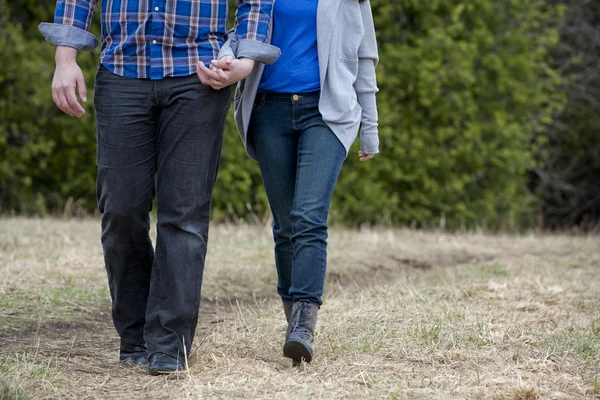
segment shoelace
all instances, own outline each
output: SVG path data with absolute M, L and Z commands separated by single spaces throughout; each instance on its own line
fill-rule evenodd
M 293 327 L 291 332 L 297 332 L 301 339 L 306 340 L 306 341 L 310 340 L 311 335 L 309 331 L 303 324 L 307 322 L 310 318 L 310 309 L 305 303 L 301 303 L 297 311 L 296 316 L 296 320 Z

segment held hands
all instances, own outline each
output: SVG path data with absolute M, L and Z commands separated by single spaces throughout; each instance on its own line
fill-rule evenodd
M 211 68 L 207 68 L 202 62 L 197 62 L 197 73 L 200 79 L 203 84 L 211 86 L 213 89 L 218 90 L 241 81 L 249 75 L 254 67 L 255 61 L 247 58 L 235 59 L 229 55 L 219 60 L 213 60 Z
M 56 68 L 52 84 L 52 93 L 54 102 L 62 111 L 71 116 L 80 117 L 86 112 L 78 100 L 76 94 L 76 88 L 79 94 L 79 98 L 85 103 L 87 100 L 87 92 L 83 73 L 76 61 L 76 56 L 77 50 L 68 47 L 58 46 L 56 53 Z

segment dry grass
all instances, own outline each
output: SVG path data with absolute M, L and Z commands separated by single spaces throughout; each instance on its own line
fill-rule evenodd
M 544 236 L 498 236 L 415 232 L 407 230 L 332 230 L 330 242 L 330 262 L 325 304 L 321 309 L 316 346 L 317 357 L 313 363 L 295 369 L 280 353 L 286 324 L 274 290 L 275 276 L 272 264 L 272 242 L 268 228 L 221 226 L 212 227 L 199 329 L 188 373 L 176 379 L 148 377 L 143 369 L 124 368 L 116 363 L 118 340 L 110 322 L 108 294 L 96 220 L 76 221 L 0 219 L 0 399 L 92 399 L 301 398 L 480 399 L 555 399 L 600 398 L 600 239 L 596 237 Z

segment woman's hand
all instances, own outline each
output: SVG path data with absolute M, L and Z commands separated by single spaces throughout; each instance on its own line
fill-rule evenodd
M 374 154 L 366 154 L 361 151 L 358 152 L 359 159 L 361 162 L 365 162 L 373 158 L 374 156 Z

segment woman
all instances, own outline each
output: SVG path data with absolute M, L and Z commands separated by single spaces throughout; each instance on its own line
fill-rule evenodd
M 321 305 L 326 268 L 327 222 L 330 202 L 341 167 L 362 123 L 360 161 L 366 161 L 378 152 L 377 112 L 375 95 L 377 91 L 375 71 L 378 55 L 371 8 L 367 0 L 278 0 L 274 4 L 270 42 L 281 50 L 281 57 L 272 65 L 257 64 L 250 75 L 238 84 L 235 100 L 235 118 L 242 139 L 250 157 L 258 161 L 274 220 L 275 260 L 279 280 L 277 290 L 282 299 L 288 324 L 283 354 L 297 362 L 303 359 L 310 363 L 313 356 L 313 341 L 318 309 Z M 226 57 L 236 54 L 236 38 L 227 41 L 211 71 L 201 65 L 198 71 L 201 80 L 217 89 L 226 86 L 236 79 L 236 60 Z

